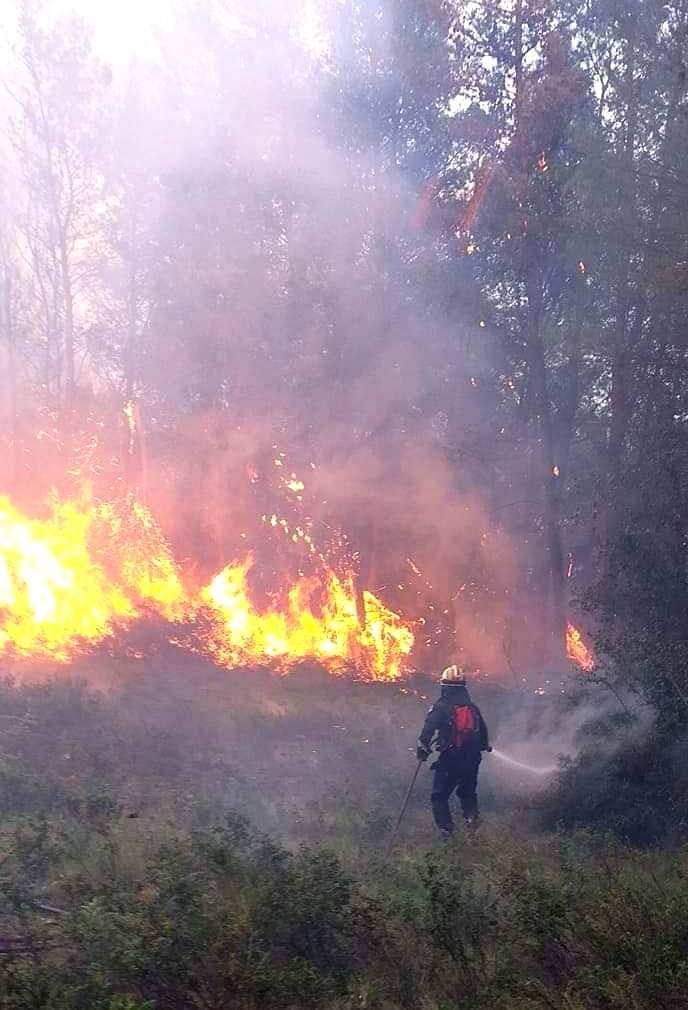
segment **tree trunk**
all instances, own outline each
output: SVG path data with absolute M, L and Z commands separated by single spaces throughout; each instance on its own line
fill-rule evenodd
M 144 437 L 140 410 L 136 398 L 138 315 L 138 293 L 136 265 L 131 251 L 128 267 L 127 313 L 127 339 L 124 357 L 125 398 L 124 409 L 126 421 L 125 430 L 125 470 L 128 486 L 132 489 L 137 488 L 141 497 L 145 501 L 147 480 Z
M 138 297 L 136 267 L 132 257 L 129 264 L 128 277 L 128 289 L 127 306 L 128 310 L 127 329 L 127 343 L 125 359 L 125 397 L 128 402 L 134 399 L 136 387 L 136 349 L 138 326 Z
M 629 370 L 630 366 L 629 328 L 631 322 L 633 299 L 631 253 L 624 256 L 619 278 L 616 305 L 616 320 L 611 359 L 610 421 L 608 447 L 610 490 L 607 512 L 605 536 L 608 541 L 615 536 L 622 518 L 621 501 L 622 492 L 620 488 L 624 456 L 624 445 L 630 414 Z M 618 194 L 618 212 L 629 219 L 633 228 L 636 218 L 635 153 L 637 131 L 637 101 L 635 80 L 636 52 L 635 46 L 636 16 L 632 15 L 629 19 L 625 50 L 625 68 L 623 79 L 626 106 L 625 129 L 620 153 L 621 179 Z
M 540 441 L 541 472 L 544 483 L 545 497 L 544 501 L 550 590 L 550 610 L 552 631 L 560 642 L 566 626 L 564 591 L 565 569 L 560 524 L 560 513 L 561 509 L 559 487 L 560 477 L 556 458 L 553 425 L 548 387 L 544 346 L 542 335 L 543 301 L 540 279 L 537 275 L 537 267 L 530 268 L 527 284 L 529 319 L 528 347 L 534 396 L 541 435 Z
M 64 319 L 64 346 L 65 380 L 64 392 L 65 404 L 69 410 L 75 408 L 74 397 L 76 382 L 74 326 L 74 310 L 71 271 L 66 239 L 63 235 L 60 242 L 60 265 L 62 278 Z
M 9 415 L 9 422 L 11 445 L 11 485 L 15 488 L 19 477 L 18 415 L 18 389 L 17 368 L 16 337 L 12 307 L 12 283 L 10 271 L 6 268 L 5 272 L 3 298 L 3 325 L 7 342 L 8 352 Z
M 581 329 L 582 324 L 580 319 L 576 319 L 569 344 L 565 389 L 559 413 L 557 428 L 556 447 L 557 460 L 564 482 L 569 471 L 569 465 L 580 395 L 581 359 L 580 349 Z
M 523 74 L 524 50 L 523 35 L 524 19 L 523 0 L 517 0 L 517 5 L 515 15 L 514 64 L 515 69 L 514 122 L 514 133 L 520 126 L 523 84 Z

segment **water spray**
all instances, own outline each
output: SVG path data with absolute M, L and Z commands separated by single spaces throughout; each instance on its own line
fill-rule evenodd
M 495 748 L 494 747 L 491 754 L 510 766 L 526 771 L 534 775 L 545 776 L 554 774 L 558 769 L 556 765 L 546 766 L 533 766 L 520 761 L 506 754 Z

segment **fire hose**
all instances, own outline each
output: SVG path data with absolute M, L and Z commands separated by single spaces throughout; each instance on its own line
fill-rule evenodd
M 538 776 L 548 776 L 554 774 L 557 770 L 557 766 L 553 765 L 547 766 L 534 766 L 517 760 L 499 750 L 489 747 L 488 752 L 493 753 L 496 758 L 509 765 Z M 423 761 L 419 759 L 412 775 L 403 803 L 402 807 L 390 837 L 386 850 L 386 856 L 390 855 L 402 821 L 405 815 Z

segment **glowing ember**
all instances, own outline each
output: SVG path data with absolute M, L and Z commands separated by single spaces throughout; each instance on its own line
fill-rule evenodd
M 20 513 L 6 498 L 0 498 L 0 655 L 67 662 L 129 624 L 153 613 L 170 621 L 189 623 L 188 646 L 225 666 L 269 661 L 283 670 L 305 658 L 315 658 L 334 670 L 353 668 L 375 679 L 397 679 L 415 641 L 410 628 L 368 591 L 357 595 L 352 574 L 341 578 L 321 559 L 317 576 L 300 577 L 266 609 L 260 611 L 251 598 L 248 576 L 253 563 L 252 557 L 224 569 L 198 594 L 189 589 L 154 518 L 132 495 L 122 503 L 54 502 L 48 519 L 31 519 Z M 284 521 L 273 515 L 265 520 L 311 546 L 311 539 L 300 526 L 290 531 Z
M 590 672 L 594 669 L 595 663 L 594 658 L 592 653 L 583 641 L 580 631 L 572 624 L 568 622 L 566 632 L 566 650 L 568 658 L 574 662 L 580 669 L 586 672 Z

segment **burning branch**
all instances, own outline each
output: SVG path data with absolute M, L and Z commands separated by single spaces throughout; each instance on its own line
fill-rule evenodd
M 566 629 L 566 650 L 568 658 L 578 666 L 582 670 L 588 673 L 592 672 L 595 666 L 595 662 L 593 654 L 584 642 L 580 631 L 574 625 L 569 622 Z

